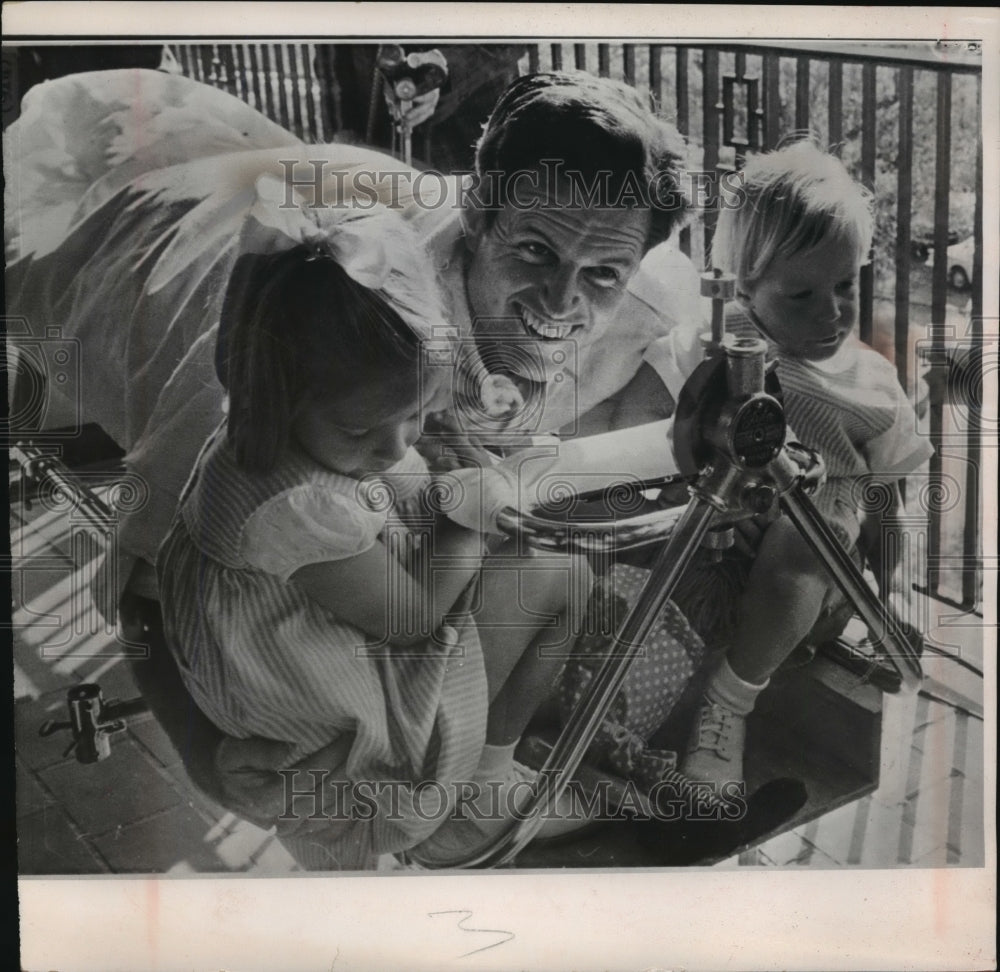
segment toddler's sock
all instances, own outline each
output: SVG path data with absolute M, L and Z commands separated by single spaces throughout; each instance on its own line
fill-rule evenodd
M 695 721 L 681 770 L 692 780 L 719 784 L 744 780 L 743 757 L 745 745 L 746 717 L 753 709 L 759 694 L 769 684 L 769 680 L 759 686 L 748 682 L 737 676 L 725 658 L 711 677 L 705 691 L 704 699 Z
M 748 682 L 739 677 L 732 669 L 727 658 L 723 660 L 710 679 L 705 694 L 708 699 L 721 705 L 740 715 L 748 715 L 753 709 L 758 695 L 769 685 L 770 679 L 759 685 Z

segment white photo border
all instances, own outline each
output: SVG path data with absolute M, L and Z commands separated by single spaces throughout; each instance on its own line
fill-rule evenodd
M 867 871 L 713 870 L 475 874 L 269 878 L 24 878 L 19 881 L 22 968 L 71 970 L 276 969 L 519 969 L 630 970 L 705 969 L 982 969 L 995 967 L 995 746 L 996 603 L 985 604 L 986 726 L 985 868 Z M 341 42 L 370 37 L 503 40 L 530 39 L 770 38 L 863 39 L 955 38 L 983 40 L 984 157 L 985 268 L 998 266 L 998 119 L 1000 12 L 997 8 L 688 6 L 579 4 L 73 3 L 4 4 L 5 42 L 206 39 L 217 37 L 321 38 Z M 986 494 L 985 553 L 996 564 L 996 497 Z M 997 276 L 984 272 L 984 317 L 998 319 Z M 997 482 L 996 449 L 984 449 L 983 483 Z M 984 407 L 996 409 L 996 387 L 990 387 Z M 986 596 L 996 595 L 988 575 Z

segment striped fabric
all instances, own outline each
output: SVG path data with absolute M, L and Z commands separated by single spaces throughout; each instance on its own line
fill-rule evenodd
M 820 452 L 826 465 L 828 482 L 814 499 L 817 507 L 848 547 L 857 541 L 860 528 L 858 517 L 861 496 L 857 489 L 858 478 L 869 475 L 900 478 L 917 470 L 933 452 L 930 441 L 917 435 L 915 414 L 897 378 L 894 367 L 878 353 L 852 336 L 830 361 L 815 363 L 789 357 L 771 349 L 778 361 L 777 375 L 781 386 L 787 421 L 797 440 Z M 727 331 L 748 336 L 759 336 L 746 316 L 736 310 L 727 315 Z
M 404 652 L 366 645 L 365 633 L 331 615 L 288 580 L 280 562 L 273 574 L 247 561 L 255 548 L 243 535 L 255 512 L 274 498 L 327 493 L 357 503 L 355 482 L 322 469 L 301 455 L 292 456 L 266 476 L 241 472 L 220 429 L 209 441 L 189 485 L 178 516 L 160 552 L 158 570 L 166 636 L 194 700 L 222 731 L 236 737 L 258 736 L 293 743 L 288 766 L 337 740 L 353 739 L 337 778 L 365 786 L 392 780 L 403 786 L 373 794 L 379 811 L 369 820 L 371 803 L 340 793 L 320 811 L 344 817 L 308 837 L 287 835 L 286 845 L 304 867 L 355 868 L 368 866 L 373 856 L 411 847 L 435 830 L 442 818 L 413 805 L 412 784 L 436 779 L 451 796 L 450 782 L 468 779 L 478 762 L 484 739 L 488 692 L 476 626 L 468 616 L 445 636 Z M 286 548 L 307 550 L 314 560 L 343 558 L 345 550 L 337 544 L 337 522 L 326 522 L 320 538 L 331 538 L 326 556 L 314 532 L 295 535 L 293 516 L 284 521 Z M 389 529 L 404 529 L 397 518 L 358 508 L 358 518 L 380 516 Z M 435 810 L 439 802 L 437 789 L 424 792 Z M 295 789 L 305 788 L 310 778 L 302 772 Z M 320 515 L 343 507 L 341 503 L 319 508 Z
M 933 452 L 930 442 L 917 434 L 915 415 L 890 362 L 852 336 L 831 361 L 816 363 L 790 358 L 771 347 L 770 356 L 778 359 L 777 371 L 791 437 L 820 452 L 826 465 L 828 482 L 816 496 L 816 505 L 848 548 L 857 540 L 860 497 L 855 486 L 859 478 L 871 474 L 898 479 L 917 470 Z M 678 328 L 646 349 L 644 360 L 657 372 L 676 403 L 684 382 L 704 356 L 697 332 L 691 328 Z M 726 332 L 743 337 L 760 337 L 749 318 L 734 306 L 726 312 Z

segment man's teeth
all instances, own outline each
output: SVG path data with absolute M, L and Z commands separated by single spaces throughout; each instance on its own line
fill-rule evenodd
M 520 312 L 525 325 L 545 339 L 563 339 L 569 337 L 575 328 L 573 324 L 554 323 L 537 316 L 523 307 Z

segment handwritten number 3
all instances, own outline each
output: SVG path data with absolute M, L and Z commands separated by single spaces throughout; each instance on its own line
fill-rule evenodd
M 462 958 L 502 945 L 516 937 L 514 933 L 506 930 L 476 928 L 468 927 L 463 923 L 472 917 L 473 912 L 466 910 L 455 910 L 428 913 L 429 918 L 446 915 L 462 915 L 456 926 L 465 932 L 502 935 L 507 937 L 500 940 L 465 953 L 458 958 Z

